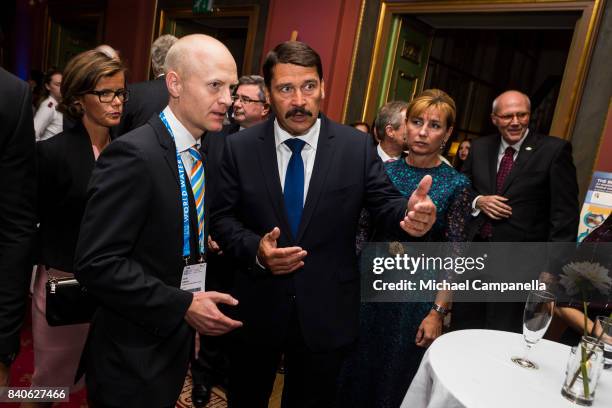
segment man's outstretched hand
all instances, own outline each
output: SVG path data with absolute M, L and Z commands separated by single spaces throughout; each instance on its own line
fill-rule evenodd
M 217 304 L 221 303 L 233 306 L 237 305 L 238 301 L 230 295 L 217 292 L 212 291 L 208 292 L 200 292 L 194 293 L 192 302 L 185 316 L 186 322 L 198 332 L 207 335 L 216 336 L 224 334 L 242 326 L 242 322 L 234 320 L 226 316 L 218 309 Z
M 280 236 L 280 229 L 276 226 L 273 230 L 263 236 L 260 242 L 257 254 L 257 258 L 262 265 L 276 275 L 279 275 L 291 273 L 300 268 L 304 265 L 303 260 L 308 253 L 300 247 L 277 248 L 277 241 Z
M 417 237 L 421 237 L 429 231 L 433 225 L 436 219 L 436 207 L 428 194 L 432 184 L 432 179 L 430 175 L 425 175 L 417 187 L 408 200 L 406 215 L 400 223 L 402 229 L 412 236 Z

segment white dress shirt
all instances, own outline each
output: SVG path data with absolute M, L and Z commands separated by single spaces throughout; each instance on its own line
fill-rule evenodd
M 199 150 L 200 142 L 200 137 L 195 138 L 183 125 L 173 113 L 168 105 L 163 111 L 167 121 L 173 133 L 177 150 L 179 153 L 186 172 L 191 181 L 191 171 L 194 160 L 189 152 L 188 153 L 189 148 L 194 147 Z
M 397 156 L 389 156 L 383 149 L 379 143 L 377 146 L 377 152 L 383 163 L 385 163 L 391 160 L 397 160 L 401 158 L 401 154 Z
M 320 119 L 318 119 L 305 135 L 299 136 L 293 136 L 279 126 L 278 120 L 274 120 L 274 133 L 278 168 L 282 191 L 284 191 L 284 186 L 287 169 L 292 153 L 291 149 L 284 142 L 287 140 L 295 138 L 303 140 L 305 144 L 301 152 L 302 159 L 304 164 L 304 202 L 305 202 L 314 165 L 320 129 Z
M 501 137 L 501 142 L 499 147 L 496 168 L 499 172 L 499 166 L 507 148 L 507 147 L 512 146 L 515 151 L 513 158 L 514 163 L 516 161 L 520 152 L 521 146 L 528 135 L 529 129 L 526 129 L 526 131 L 522 138 L 517 142 L 515 144 L 511 145 L 505 141 L 503 137 Z M 472 201 L 472 216 L 477 217 L 480 213 L 480 209 L 476 208 L 476 201 L 484 195 L 479 195 Z
M 520 152 L 521 146 L 528 135 L 529 129 L 526 129 L 526 131 L 522 138 L 519 141 L 512 145 L 508 144 L 502 137 L 498 153 L 497 164 L 496 168 L 498 172 L 503 156 L 507 147 L 512 146 L 515 151 L 513 158 L 514 163 L 516 161 Z
M 57 134 L 63 132 L 63 116 L 56 108 L 58 104 L 56 100 L 51 96 L 48 96 L 40 105 L 34 117 L 34 125 L 36 141 L 40 141 L 48 139 Z

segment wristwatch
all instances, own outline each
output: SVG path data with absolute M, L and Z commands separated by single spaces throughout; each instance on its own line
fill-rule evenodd
M 6 367 L 10 367 L 11 365 L 14 361 L 16 357 L 16 353 L 12 353 L 8 354 L 0 354 L 0 363 L 4 364 Z
M 432 309 L 433 310 L 439 313 L 443 316 L 446 316 L 451 310 L 448 308 L 443 307 L 433 302 Z

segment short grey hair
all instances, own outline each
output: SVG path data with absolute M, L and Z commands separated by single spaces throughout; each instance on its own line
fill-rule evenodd
M 169 34 L 165 34 L 157 38 L 153 43 L 151 49 L 151 63 L 153 72 L 155 77 L 165 74 L 165 62 L 166 56 L 169 50 L 179 38 Z
M 386 135 L 385 127 L 390 124 L 394 130 L 397 130 L 406 119 L 405 115 L 401 113 L 408 108 L 408 103 L 403 101 L 391 101 L 381 107 L 375 120 L 375 126 L 378 137 L 381 141 L 385 139 Z
M 257 85 L 259 90 L 258 97 L 260 101 L 266 101 L 265 92 L 265 86 L 264 77 L 257 75 L 244 75 L 239 78 L 237 88 L 242 85 Z

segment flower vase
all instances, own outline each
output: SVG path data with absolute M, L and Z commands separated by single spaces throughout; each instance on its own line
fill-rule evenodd
M 604 356 L 603 343 L 596 338 L 588 336 L 583 336 L 579 344 L 571 349 L 567 365 L 565 380 L 560 393 L 569 400 L 583 406 L 591 406 L 594 401 L 597 383 L 603 370 Z

